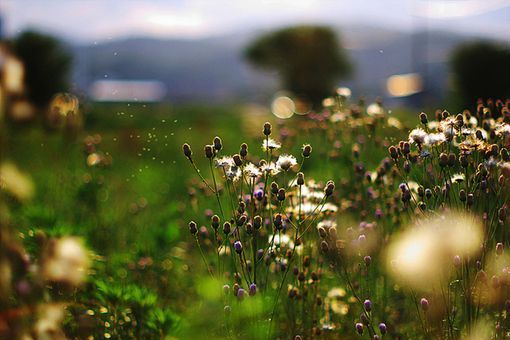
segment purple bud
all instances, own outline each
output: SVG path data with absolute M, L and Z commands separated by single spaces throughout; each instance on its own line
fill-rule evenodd
M 355 327 L 357 332 L 361 335 L 363 334 L 363 324 L 361 323 L 356 323 Z
M 226 283 L 223 287 L 223 290 L 225 294 L 228 294 L 230 289 L 230 286 L 227 284 Z
M 189 224 L 189 230 L 192 235 L 196 235 L 198 231 L 197 226 L 197 224 L 193 221 L 192 220 Z
M 238 293 L 237 291 L 237 296 L 239 300 L 243 300 L 245 295 L 245 290 L 243 288 L 239 288 Z
M 259 189 L 254 192 L 254 196 L 258 201 L 259 199 L 259 201 L 263 199 L 264 195 L 264 194 L 263 190 Z
M 252 283 L 249 288 L 249 295 L 252 296 L 256 294 L 257 288 L 256 284 L 254 283 Z
M 364 305 L 365 309 L 369 312 L 371 311 L 372 305 L 371 301 L 368 299 L 364 301 Z
M 241 254 L 241 253 L 243 249 L 242 245 L 240 241 L 235 241 L 234 243 L 234 247 L 235 251 L 239 254 Z
M 370 266 L 370 265 L 372 261 L 372 260 L 371 256 L 368 255 L 364 257 L 364 260 L 365 264 L 367 267 Z
M 423 310 L 423 311 L 427 311 L 429 307 L 429 302 L 426 298 L 422 298 L 420 301 L 420 304 Z
M 385 323 L 380 323 L 379 325 L 379 329 L 382 335 L 386 334 L 387 332 L 387 327 Z
M 364 234 L 360 234 L 362 235 L 359 235 L 358 240 L 359 245 L 363 245 L 366 240 L 366 236 Z

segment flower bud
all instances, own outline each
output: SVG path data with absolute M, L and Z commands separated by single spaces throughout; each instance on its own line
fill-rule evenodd
M 286 193 L 284 188 L 280 188 L 278 191 L 277 195 L 277 199 L 280 201 L 284 201 L 286 196 Z
M 225 222 L 223 225 L 223 232 L 226 236 L 227 235 L 231 232 L 231 224 L 229 222 Z
M 428 118 L 426 113 L 422 112 L 423 113 L 420 113 L 419 117 L 422 124 L 426 125 L 428 122 Z
M 257 215 L 258 216 L 255 216 L 253 220 L 253 224 L 255 228 L 256 229 L 260 229 L 260 228 L 262 225 L 262 217 Z
M 297 175 L 297 184 L 300 186 L 304 185 L 305 181 L 304 180 L 304 174 L 301 172 L 300 171 Z
M 232 156 L 232 158 L 236 166 L 240 167 L 243 163 L 241 156 L 238 154 L 236 154 Z
M 191 148 L 189 144 L 185 143 L 182 147 L 184 155 L 190 160 L 191 160 L 192 152 Z
M 266 122 L 264 125 L 263 131 L 264 135 L 269 136 L 271 133 L 272 126 L 271 125 L 269 122 Z
M 242 158 L 245 158 L 247 156 L 248 152 L 248 145 L 246 143 L 242 143 L 240 148 L 240 152 L 239 153 Z
M 429 302 L 426 298 L 422 298 L 420 301 L 420 303 L 422 310 L 426 312 L 428 310 L 429 306 Z
M 311 145 L 307 144 L 303 146 L 302 155 L 305 159 L 306 158 L 310 157 L 312 150 L 312 149 Z
M 206 145 L 204 148 L 204 150 L 206 157 L 210 159 L 213 158 L 214 154 L 214 150 L 212 145 Z
M 197 225 L 194 221 L 190 221 L 192 222 L 189 222 L 189 230 L 192 235 L 196 235 L 198 231 L 197 226 Z
M 235 251 L 239 254 L 241 254 L 243 249 L 242 245 L 240 241 L 235 241 L 234 243 L 234 247 Z
M 220 151 L 222 148 L 222 141 L 220 137 L 216 136 L 213 140 L 213 146 L 216 151 Z

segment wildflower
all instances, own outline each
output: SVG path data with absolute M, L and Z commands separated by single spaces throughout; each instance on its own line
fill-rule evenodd
M 263 131 L 264 135 L 269 136 L 271 133 L 272 126 L 271 125 L 269 122 L 265 122 L 267 123 L 264 123 Z
M 297 176 L 297 185 L 301 186 L 304 185 L 304 174 L 301 172 L 299 172 Z
M 385 112 L 384 111 L 383 107 L 380 104 L 376 103 L 371 103 L 367 108 L 367 114 L 372 117 L 378 117 L 383 116 Z
M 503 251 L 504 248 L 503 243 L 497 243 L 496 246 L 496 254 L 498 255 L 502 255 Z
M 190 160 L 191 160 L 192 152 L 191 148 L 189 144 L 185 143 L 182 147 L 184 155 Z
M 232 157 L 228 156 L 222 156 L 224 157 L 217 158 L 215 161 L 215 165 L 217 168 L 221 168 L 225 169 L 229 167 L 234 166 L 234 162 Z
M 385 323 L 380 323 L 379 325 L 379 329 L 382 335 L 385 335 L 387 332 L 387 327 Z
M 372 308 L 372 304 L 370 300 L 368 299 L 364 301 L 364 304 L 363 302 L 366 311 L 370 312 Z
M 244 172 L 247 176 L 255 179 L 261 176 L 261 171 L 252 163 L 248 163 L 244 168 Z
M 428 310 L 429 306 L 429 301 L 425 298 L 421 298 L 420 303 L 422 310 L 426 312 Z
M 256 294 L 257 289 L 257 285 L 255 283 L 251 283 L 253 284 L 250 284 L 249 291 L 249 295 L 252 296 Z
M 496 125 L 495 132 L 497 136 L 505 136 L 510 135 L 510 125 L 506 123 L 500 123 Z
M 457 173 L 453 175 L 452 175 L 451 179 L 453 183 L 460 183 L 465 181 L 465 174 L 461 173 Z
M 446 134 L 439 132 L 441 133 L 430 133 L 426 136 L 425 141 L 425 145 L 432 146 L 439 145 L 446 141 L 447 139 L 445 135 Z
M 295 157 L 291 155 L 285 155 L 285 154 L 279 156 L 277 161 L 276 164 L 277 168 L 283 170 L 283 171 L 287 171 L 291 168 L 298 164 Z
M 248 150 L 248 145 L 246 143 L 242 143 L 240 148 L 240 152 L 239 153 L 242 158 L 245 158 L 247 156 Z
M 422 112 L 419 116 L 420 120 L 423 125 L 427 125 L 428 121 L 428 118 L 426 113 Z
M 416 128 L 411 131 L 409 135 L 409 140 L 411 143 L 415 143 L 420 146 L 426 142 L 428 134 L 422 129 L 420 128 Z
M 304 158 L 308 158 L 310 155 L 312 151 L 312 149 L 311 145 L 307 144 L 304 144 L 302 148 L 302 155 Z
M 243 300 L 245 296 L 245 290 L 243 288 L 239 288 L 239 290 L 237 292 L 237 297 L 239 300 Z
M 189 222 L 189 228 L 190 232 L 192 235 L 196 235 L 198 231 L 197 226 L 197 225 L 194 221 L 190 221 L 192 222 Z
M 238 181 L 241 176 L 241 171 L 239 167 L 235 166 L 231 166 L 225 173 L 227 178 L 233 181 Z
M 372 260 L 371 256 L 368 255 L 364 257 L 364 262 L 367 267 L 370 266 L 370 265 L 372 261 Z
M 337 94 L 342 97 L 348 98 L 350 97 L 352 93 L 350 89 L 347 87 L 339 87 L 336 91 Z
M 213 140 L 213 146 L 216 151 L 220 151 L 222 148 L 222 141 L 220 137 L 216 136 Z
M 281 146 L 281 144 L 270 138 L 264 140 L 262 146 L 263 151 L 274 150 L 276 150 L 280 148 Z
M 235 165 L 239 167 L 242 166 L 243 162 L 243 161 L 240 156 L 239 154 L 236 154 L 232 156 L 232 158 L 234 162 Z
M 214 230 L 217 230 L 219 227 L 220 219 L 218 215 L 213 215 L 211 218 L 211 225 Z
M 206 157 L 210 159 L 214 157 L 214 149 L 212 145 L 206 145 L 204 148 L 204 150 Z
M 74 237 L 65 237 L 51 241 L 45 252 L 42 263 L 42 274 L 45 280 L 56 282 L 64 282 L 76 286 L 82 283 L 85 279 L 89 264 L 89 258 L 87 253 L 80 240 Z
M 276 176 L 280 171 L 277 167 L 276 163 L 275 162 L 271 162 L 269 163 L 265 163 L 260 166 L 260 171 L 265 174 L 272 176 Z
M 234 244 L 234 250 L 239 254 L 241 254 L 243 249 L 242 245 L 240 241 L 235 241 Z
M 363 334 L 363 328 L 364 328 L 363 324 L 358 322 L 358 323 L 355 324 L 355 328 L 357 332 L 361 335 Z
M 324 190 L 326 197 L 328 197 L 332 195 L 335 188 L 335 186 L 334 182 L 330 180 L 327 184 Z

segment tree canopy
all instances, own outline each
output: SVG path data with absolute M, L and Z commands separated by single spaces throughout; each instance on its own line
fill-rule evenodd
M 60 41 L 51 36 L 32 31 L 25 31 L 16 37 L 12 42 L 14 52 L 23 63 L 25 68 L 25 83 L 27 90 L 27 95 L 31 102 L 40 107 L 47 105 L 53 96 L 58 92 L 67 90 L 69 87 L 69 75 L 72 59 L 71 55 L 64 47 Z
M 295 95 L 303 97 L 315 104 L 319 103 L 333 92 L 336 82 L 342 77 L 349 75 L 351 66 L 341 46 L 340 40 L 332 29 L 322 26 L 300 26 L 282 29 L 262 36 L 249 45 L 246 51 L 246 58 L 255 65 L 266 69 L 278 71 L 282 81 L 282 85 L 288 90 L 292 91 Z
M 451 64 L 454 77 L 455 85 L 465 105 L 472 105 L 476 102 L 478 98 L 486 99 L 490 98 L 497 99 L 504 99 L 510 97 L 510 47 L 490 42 L 475 42 L 468 44 L 459 46 L 452 55 Z

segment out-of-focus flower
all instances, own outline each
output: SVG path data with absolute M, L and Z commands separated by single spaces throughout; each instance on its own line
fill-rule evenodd
M 276 163 L 277 168 L 284 171 L 288 171 L 289 170 L 296 165 L 297 165 L 297 162 L 295 157 L 291 155 L 280 155 Z
M 217 168 L 227 168 L 233 166 L 234 164 L 233 158 L 229 156 L 223 156 L 223 157 L 215 159 L 215 164 Z
M 65 339 L 65 335 L 61 329 L 61 324 L 63 320 L 64 316 L 64 304 L 43 304 L 38 309 L 38 313 L 39 317 L 34 327 L 34 331 L 38 339 Z
M 392 267 L 391 271 L 395 274 L 397 278 L 402 280 L 404 284 L 408 284 L 416 288 L 429 288 L 434 284 L 438 284 L 443 274 L 444 264 L 450 262 L 454 255 L 458 255 L 464 258 L 473 255 L 479 250 L 483 238 L 482 227 L 474 216 L 454 212 L 448 212 L 438 217 L 434 217 L 418 220 L 414 226 L 409 228 L 391 243 L 388 254 L 388 263 Z
M 384 115 L 385 113 L 384 109 L 380 104 L 376 103 L 371 103 L 367 108 L 367 114 L 372 117 L 379 117 Z
M 35 192 L 35 188 L 33 183 L 30 177 L 19 170 L 14 164 L 10 163 L 5 163 L 0 165 L 0 190 L 8 192 L 10 194 L 20 201 L 26 201 L 32 198 Z
M 248 163 L 243 170 L 245 174 L 249 177 L 253 178 L 257 178 L 261 176 L 261 172 L 254 164 L 250 163 Z
M 73 237 L 65 237 L 56 239 L 49 243 L 43 257 L 41 265 L 42 275 L 45 280 L 55 282 L 64 282 L 76 286 L 81 284 L 85 280 L 90 263 L 89 256 L 80 239 Z
M 262 144 L 262 148 L 265 152 L 269 150 L 276 150 L 280 148 L 281 146 L 282 145 L 271 138 L 267 138 L 266 140 L 265 138 Z
M 337 92 L 338 95 L 343 97 L 348 98 L 351 96 L 352 92 L 349 88 L 345 87 L 339 87 L 336 92 Z
M 428 135 L 427 134 L 424 130 L 420 128 L 415 128 L 417 129 L 413 129 L 409 134 L 409 142 L 411 143 L 415 143 L 419 145 L 421 145 L 425 143 Z

